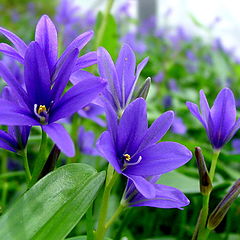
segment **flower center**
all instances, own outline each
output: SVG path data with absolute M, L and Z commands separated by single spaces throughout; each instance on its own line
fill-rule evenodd
M 35 114 L 39 119 L 42 124 L 46 123 L 48 120 L 48 111 L 45 105 L 39 105 L 39 108 L 37 104 L 34 104 L 34 112 Z
M 129 161 L 132 159 L 131 155 L 127 154 L 123 154 L 122 156 L 123 164 L 122 171 L 126 169 L 128 167 L 126 166 L 131 166 L 136 165 L 141 162 L 142 158 L 142 156 L 139 156 L 137 160 L 138 161 L 133 162 Z
M 45 111 L 46 113 L 47 110 L 45 105 L 40 105 L 37 111 L 38 114 L 40 114 Z
M 131 160 L 131 156 L 128 154 L 123 154 L 124 160 L 129 161 Z

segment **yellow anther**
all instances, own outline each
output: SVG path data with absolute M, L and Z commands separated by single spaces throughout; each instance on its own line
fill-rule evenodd
M 126 161 L 130 161 L 131 160 L 131 156 L 128 154 L 123 154 L 124 157 Z
M 38 109 L 37 113 L 40 114 L 45 111 L 47 111 L 46 106 L 44 105 L 40 105 Z

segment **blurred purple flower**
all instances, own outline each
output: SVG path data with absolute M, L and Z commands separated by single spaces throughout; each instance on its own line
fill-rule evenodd
M 146 177 L 163 174 L 181 166 L 191 159 L 192 155 L 190 151 L 183 145 L 173 142 L 163 142 L 157 143 L 165 134 L 170 127 L 172 123 L 174 115 L 172 111 L 169 111 L 161 115 L 158 119 L 154 121 L 149 129 L 148 125 L 146 107 L 146 103 L 144 99 L 138 98 L 127 107 L 119 121 L 117 115 L 110 104 L 106 104 L 106 111 L 108 130 L 103 133 L 97 143 L 97 147 L 101 154 L 114 168 L 119 174 L 122 174 L 132 181 L 137 190 L 146 198 L 151 199 L 157 197 L 157 191 L 155 186 L 150 182 L 146 180 Z
M 58 6 L 57 6 L 55 19 L 58 24 L 67 25 L 75 23 L 79 21 L 80 23 L 80 17 L 79 15 L 80 7 L 76 5 L 75 1 L 73 0 L 61 0 Z
M 232 147 L 233 149 L 232 154 L 240 154 L 240 140 L 238 137 L 237 139 L 233 139 L 232 142 Z
M 106 125 L 106 124 L 99 116 L 104 114 L 104 108 L 96 104 L 92 103 L 90 103 L 80 110 L 78 112 L 80 116 L 86 118 L 90 119 L 95 122 L 99 125 L 103 127 L 107 126 Z
M 137 39 L 136 33 L 130 32 L 128 33 L 123 37 L 122 36 L 121 42 L 124 43 L 128 44 L 133 50 L 133 51 L 138 53 L 140 54 L 144 53 L 147 49 L 147 45 L 145 44 L 143 40 Z
M 221 149 L 233 136 L 240 127 L 240 117 L 236 122 L 236 106 L 234 96 L 231 90 L 227 88 L 223 88 L 220 92 L 215 100 L 213 105 L 211 109 L 210 109 L 205 95 L 202 89 L 200 92 L 200 102 L 201 114 L 198 107 L 196 104 L 189 102 L 186 103 L 188 108 L 193 115 L 200 121 L 206 130 L 209 139 L 214 149 Z
M 126 44 L 124 44 L 121 49 L 117 60 L 115 66 L 111 57 L 107 51 L 102 47 L 99 48 L 97 52 L 98 64 L 99 73 L 102 78 L 108 80 L 108 85 L 106 89 L 103 93 L 106 100 L 110 103 L 114 110 L 120 114 L 120 115 L 131 101 L 135 88 L 137 81 L 142 70 L 148 62 L 148 58 L 146 58 L 136 67 L 136 59 L 134 53 L 130 47 Z
M 163 81 L 164 77 L 164 73 L 162 71 L 158 71 L 160 72 L 155 76 L 153 78 L 154 82 L 157 82 L 158 83 Z
M 195 53 L 190 50 L 189 49 L 186 53 L 186 57 L 187 57 L 189 61 L 196 61 L 197 59 Z
M 163 97 L 163 104 L 166 109 L 170 108 L 172 105 L 172 97 L 168 95 L 167 95 Z
M 79 128 L 78 140 L 78 144 L 80 151 L 81 152 L 87 155 L 90 155 L 95 156 L 99 155 L 99 154 L 96 148 L 95 143 L 95 136 L 93 132 L 91 131 L 84 131 L 86 130 L 82 127 Z
M 177 83 L 175 79 L 170 79 L 168 84 L 171 91 L 175 91 L 173 92 L 179 91 L 179 89 L 177 85 Z
M 171 129 L 173 133 L 183 135 L 185 134 L 187 130 L 185 125 L 182 120 L 182 118 L 178 117 L 175 116 Z

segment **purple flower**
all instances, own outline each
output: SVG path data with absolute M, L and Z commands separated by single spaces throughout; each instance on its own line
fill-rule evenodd
M 186 127 L 181 118 L 179 117 L 175 117 L 173 122 L 171 130 L 172 130 L 172 132 L 177 134 L 184 135 L 186 132 Z
M 147 48 L 147 45 L 144 43 L 145 42 L 139 39 L 137 39 L 137 34 L 133 32 L 128 32 L 126 35 L 121 38 L 121 42 L 128 44 L 134 51 L 141 54 L 145 52 L 146 52 Z
M 0 148 L 1 148 L 14 152 L 18 152 L 22 150 L 26 147 L 31 127 L 27 126 L 8 126 L 8 132 L 6 132 L 2 130 L 0 130 Z M 17 101 L 17 100 L 11 92 L 9 88 L 10 87 L 4 87 L 2 94 L 2 98 L 12 102 Z
M 240 140 L 238 137 L 237 139 L 233 139 L 232 141 L 232 145 L 233 151 L 230 153 L 235 154 L 240 154 Z
M 114 110 L 120 114 L 123 112 L 127 105 L 131 102 L 133 94 L 137 81 L 142 70 L 147 63 L 149 58 L 145 58 L 137 67 L 136 71 L 135 73 L 136 63 L 136 59 L 133 51 L 128 45 L 124 44 L 121 49 L 117 60 L 115 66 L 108 52 L 102 47 L 99 48 L 97 52 L 98 63 L 98 67 L 100 76 L 108 81 L 107 89 L 103 93 L 104 97 L 112 106 Z
M 163 174 L 172 170 L 184 164 L 191 159 L 192 155 L 190 151 L 183 145 L 173 142 L 163 142 L 157 143 L 164 135 L 170 127 L 173 120 L 174 115 L 172 111 L 169 111 L 163 114 L 148 128 L 148 125 L 146 109 L 146 103 L 143 98 L 138 98 L 127 107 L 119 121 L 118 120 L 117 116 L 110 104 L 106 104 L 106 111 L 108 130 L 103 133 L 97 143 L 98 148 L 103 157 L 107 159 L 109 162 L 119 174 L 122 174 L 132 181 L 137 190 L 146 198 L 150 199 L 157 197 L 156 189 L 153 184 L 147 181 L 146 177 Z
M 82 48 L 89 40 L 92 34 L 88 33 L 81 35 L 70 44 L 59 59 L 57 59 L 57 33 L 55 28 L 51 21 L 47 16 L 43 16 L 39 22 L 36 29 L 36 41 L 32 42 L 28 46 L 20 39 L 15 35 L 7 30 L 1 28 L 0 31 L 6 35 L 14 44 L 18 51 L 7 45 L 9 49 L 8 55 L 14 55 L 15 58 L 20 59 L 24 65 L 24 86 L 23 88 L 6 66 L 0 62 L 0 74 L 9 86 L 11 90 L 16 96 L 17 101 L 13 102 L 3 99 L 0 100 L 0 124 L 11 126 L 28 126 L 39 125 L 66 155 L 70 156 L 74 156 L 74 148 L 72 140 L 64 128 L 59 124 L 55 122 L 69 116 L 78 111 L 92 101 L 104 88 L 106 83 L 98 77 L 92 77 L 81 81 L 63 94 L 65 88 L 73 71 L 78 70 L 78 61 L 79 48 Z
M 80 127 L 79 130 L 78 140 L 78 144 L 80 151 L 81 152 L 87 155 L 90 155 L 95 156 L 99 155 L 99 154 L 95 146 L 95 136 L 93 132 L 91 131 L 84 131 L 86 130 L 82 127 Z
M 231 90 L 227 88 L 223 88 L 215 100 L 213 105 L 211 109 L 210 109 L 205 95 L 202 89 L 200 92 L 200 104 L 201 114 L 198 107 L 196 104 L 189 102 L 186 103 L 188 108 L 193 115 L 200 121 L 206 130 L 209 140 L 215 149 L 219 149 L 223 147 L 233 136 L 240 127 L 240 119 L 236 120 L 236 106 L 234 96 Z
M 156 81 L 158 83 L 163 81 L 164 77 L 164 73 L 161 71 L 155 76 L 154 77 L 153 79 L 155 83 Z
M 103 127 L 107 126 L 106 125 L 105 123 L 99 116 L 104 114 L 104 108 L 96 104 L 92 103 L 90 103 L 80 110 L 78 112 L 80 116 L 86 118 L 90 119 L 95 122 L 99 125 Z
M 57 32 L 55 27 L 51 20 L 47 15 L 43 15 L 39 21 L 36 27 L 35 36 L 35 40 L 39 45 L 43 52 L 45 56 L 47 64 L 48 65 L 52 82 L 55 81 L 61 67 L 67 59 L 71 53 L 76 49 L 80 50 L 90 41 L 93 36 L 93 32 L 89 31 L 82 34 L 77 37 L 71 42 L 63 53 L 59 59 L 58 56 L 58 45 Z M 15 48 L 5 43 L 0 43 L 0 51 L 16 60 L 24 65 L 24 60 L 28 47 L 18 36 L 4 28 L 0 27 L 0 32 L 12 42 Z M 80 69 L 96 64 L 97 61 L 95 52 L 90 52 L 78 58 L 75 62 L 72 72 L 74 72 Z M 93 62 L 93 56 L 95 56 L 95 60 Z
M 56 15 L 55 19 L 57 23 L 65 25 L 75 23 L 79 21 L 80 23 L 80 18 L 78 14 L 80 9 L 80 7 L 76 5 L 74 1 L 72 0 L 61 0 L 56 10 Z
M 156 183 L 159 178 L 159 176 L 154 176 L 149 179 L 150 184 L 152 184 L 152 186 L 155 190 L 156 194 L 154 198 L 147 198 L 138 191 L 132 181 L 128 179 L 128 181 L 125 192 L 125 198 L 128 202 L 130 207 L 148 206 L 152 207 L 163 208 L 177 208 L 182 209 L 182 208 L 190 203 L 186 196 L 179 190 L 173 187 L 168 186 L 160 184 L 156 184 Z

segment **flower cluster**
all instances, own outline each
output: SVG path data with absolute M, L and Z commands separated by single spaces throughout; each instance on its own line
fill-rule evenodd
M 103 157 L 107 159 L 119 174 L 123 174 L 128 180 L 124 196 L 130 206 L 137 206 L 174 207 L 179 208 L 186 206 L 189 202 L 182 192 L 174 188 L 161 185 L 156 183 L 160 175 L 170 171 L 184 164 L 191 159 L 191 153 L 187 148 L 180 144 L 172 142 L 163 142 L 157 143 L 164 135 L 171 126 L 174 118 L 173 112 L 169 111 L 163 114 L 148 128 L 148 124 L 145 101 L 141 96 L 146 97 L 149 89 L 150 79 L 146 80 L 145 85 L 139 90 L 139 94 L 135 94 L 136 86 L 140 73 L 149 60 L 145 58 L 136 68 L 136 57 L 131 48 L 126 43 L 122 47 L 115 65 L 110 55 L 102 46 L 95 52 L 90 52 L 78 58 L 79 52 L 89 41 L 93 35 L 92 31 L 84 33 L 79 36 L 70 43 L 60 57 L 58 57 L 58 45 L 56 28 L 48 16 L 43 15 L 36 26 L 35 40 L 28 45 L 13 33 L 1 27 L 0 32 L 4 35 L 13 43 L 14 47 L 4 43 L 0 43 L 0 51 L 11 58 L 23 65 L 23 73 L 18 65 L 16 75 L 7 65 L 5 60 L 0 63 L 0 74 L 8 86 L 4 90 L 0 103 L 0 124 L 8 125 L 8 132 L 0 131 L 0 146 L 8 150 L 18 152 L 25 148 L 30 131 L 32 126 L 40 126 L 56 144 L 60 150 L 68 156 L 74 156 L 74 146 L 72 140 L 63 126 L 58 123 L 59 120 L 68 117 L 77 112 L 83 117 L 89 118 L 105 127 L 105 122 L 97 116 L 105 111 L 107 120 L 107 130 L 101 136 L 97 144 L 99 150 Z M 93 146 L 94 136 L 92 132 L 86 132 L 80 127 L 79 146 L 81 151 L 91 155 L 98 155 Z M 100 77 L 94 75 L 81 69 L 97 63 Z M 65 90 L 67 85 L 70 80 L 75 85 L 66 91 Z M 101 92 L 101 97 L 96 99 Z

